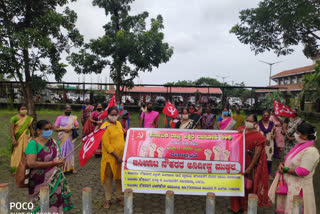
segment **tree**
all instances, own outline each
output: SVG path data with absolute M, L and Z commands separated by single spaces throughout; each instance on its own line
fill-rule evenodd
M 262 0 L 257 8 L 241 10 L 240 15 L 240 23 L 234 26 L 230 31 L 232 33 L 236 35 L 240 42 L 250 45 L 252 50 L 257 54 L 267 51 L 273 50 L 278 55 L 286 55 L 293 52 L 292 46 L 301 43 L 304 45 L 304 54 L 308 57 L 315 57 L 318 53 L 318 43 L 320 39 L 319 31 L 320 29 L 320 2 L 312 0 Z
M 173 50 L 168 43 L 163 42 L 164 34 L 160 31 L 164 28 L 162 15 L 158 15 L 156 19 L 151 19 L 151 24 L 150 29 L 146 29 L 146 20 L 149 16 L 147 12 L 142 13 L 134 16 L 128 15 L 131 9 L 130 4 L 135 0 L 94 0 L 93 5 L 104 9 L 106 16 L 110 16 L 110 21 L 104 26 L 105 34 L 104 36 L 92 40 L 88 43 L 77 53 L 72 54 L 69 60 L 74 67 L 77 73 L 95 73 L 100 74 L 106 66 L 110 66 L 110 75 L 116 86 L 116 94 L 118 101 L 125 87 L 131 88 L 134 84 L 133 81 L 139 74 L 139 72 L 151 72 L 153 67 L 157 67 L 162 63 L 168 62 L 173 53 Z
M 0 0 L 0 73 L 9 75 L 10 77 L 18 79 L 21 85 L 23 96 L 29 112 L 36 120 L 36 115 L 33 97 L 34 92 L 33 89 L 37 90 L 40 82 L 45 82 L 42 78 L 47 74 L 53 74 L 56 80 L 60 81 L 66 72 L 66 65 L 61 62 L 61 55 L 64 51 L 68 52 L 71 47 L 77 47 L 82 44 L 83 39 L 79 32 L 75 27 L 77 17 L 76 13 L 67 7 L 60 14 L 55 8 L 64 6 L 70 1 L 66 0 L 40 0 L 42 1 L 32 0 L 25 1 L 17 0 Z
M 308 95 L 308 101 L 311 101 L 316 102 L 317 106 L 318 104 L 317 108 L 319 109 L 320 101 L 320 61 L 318 61 L 316 66 L 315 67 L 315 71 L 313 74 L 305 75 L 303 76 L 304 88 L 303 86 L 302 96 L 307 95 Z

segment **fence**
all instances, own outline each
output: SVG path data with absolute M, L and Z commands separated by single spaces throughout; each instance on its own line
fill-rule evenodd
M 10 214 L 8 194 L 9 191 L 7 183 L 0 184 L 0 214 Z M 82 189 L 82 208 L 83 214 L 92 214 L 92 190 L 89 186 Z M 49 190 L 48 186 L 44 186 L 40 188 L 40 213 L 49 213 Z M 126 189 L 124 192 L 124 214 L 133 214 L 133 193 L 132 189 Z M 165 214 L 174 214 L 174 191 L 167 191 L 165 197 Z M 216 197 L 214 193 L 208 192 L 206 199 L 206 214 L 214 214 L 216 209 L 215 208 L 215 197 Z M 257 195 L 253 194 L 249 194 L 248 203 L 248 214 L 257 214 L 257 207 L 258 199 Z M 303 202 L 302 197 L 298 196 L 294 196 L 294 205 L 293 214 L 303 214 Z

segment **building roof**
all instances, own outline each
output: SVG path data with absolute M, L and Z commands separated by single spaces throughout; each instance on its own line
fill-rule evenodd
M 303 88 L 303 83 L 298 83 L 296 84 L 280 85 L 272 86 L 268 87 L 271 89 L 259 89 L 255 91 L 258 93 L 265 93 L 277 91 L 277 90 L 282 91 L 301 91 Z M 273 89 L 271 88 L 276 87 L 280 89 Z
M 199 93 L 208 94 L 222 94 L 222 92 L 220 88 L 201 88 L 185 87 L 181 87 L 179 88 L 175 87 L 171 87 L 171 93 L 190 94 L 195 93 L 198 91 Z M 140 86 L 136 86 L 131 89 L 126 89 L 123 91 L 128 92 L 148 93 L 170 93 L 170 87 L 166 87 Z M 109 91 L 106 91 L 106 93 L 114 93 L 114 91 Z
M 271 78 L 274 79 L 282 77 L 290 76 L 298 74 L 309 73 L 313 71 L 314 71 L 314 69 L 315 65 L 309 65 L 311 66 L 307 66 L 294 69 L 284 71 L 272 76 Z

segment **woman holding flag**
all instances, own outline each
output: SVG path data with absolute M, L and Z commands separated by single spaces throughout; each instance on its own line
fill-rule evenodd
M 109 107 L 108 110 L 108 114 L 107 121 L 102 124 L 101 128 L 107 127 L 101 141 L 102 148 L 101 171 L 101 183 L 104 184 L 105 193 L 105 197 L 104 208 L 109 209 L 111 206 L 112 184 L 113 179 L 116 183 L 116 202 L 118 202 L 123 206 L 124 202 L 123 201 L 121 183 L 121 166 L 125 143 L 124 140 L 124 135 L 123 128 L 121 124 L 118 120 L 119 116 L 119 110 L 115 107 Z

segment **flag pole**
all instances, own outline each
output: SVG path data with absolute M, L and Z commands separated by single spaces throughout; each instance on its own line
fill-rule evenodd
M 64 161 L 74 152 L 83 145 L 81 144 L 83 143 L 79 143 L 79 145 L 78 145 L 70 152 L 63 158 Z M 81 142 L 81 141 L 80 140 L 80 142 Z

